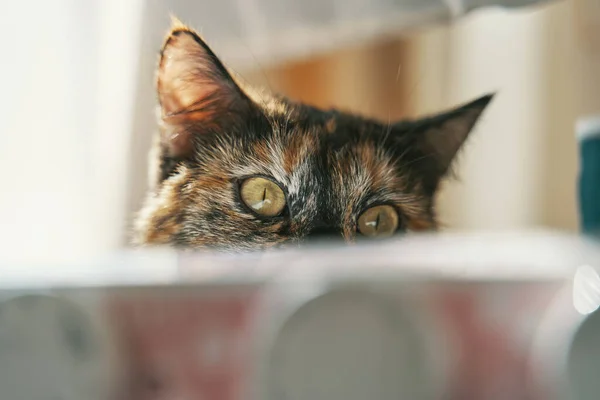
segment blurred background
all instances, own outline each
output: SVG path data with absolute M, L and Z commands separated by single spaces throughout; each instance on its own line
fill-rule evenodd
M 447 182 L 438 201 L 442 222 L 450 229 L 504 230 L 541 227 L 571 231 L 578 227 L 576 192 L 578 158 L 575 128 L 578 118 L 600 113 L 600 2 L 596 0 L 535 1 L 531 0 L 243 0 L 202 1 L 196 0 L 17 1 L 0 0 L 0 30 L 4 39 L 0 69 L 0 247 L 3 258 L 31 261 L 77 259 L 125 247 L 133 213 L 140 207 L 147 185 L 146 157 L 155 129 L 154 67 L 171 12 L 202 33 L 218 55 L 245 80 L 320 107 L 335 107 L 386 120 L 419 116 L 447 108 L 493 91 L 499 94 L 476 129 L 457 165 L 459 179 Z

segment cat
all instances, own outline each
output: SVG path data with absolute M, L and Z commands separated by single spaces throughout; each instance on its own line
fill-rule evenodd
M 195 31 L 175 21 L 163 45 L 157 70 L 157 91 L 159 106 L 159 130 L 151 159 L 151 188 L 144 205 L 135 222 L 134 242 L 140 245 L 165 245 L 180 248 L 215 248 L 234 251 L 257 250 L 304 243 L 312 239 L 337 238 L 349 243 L 360 240 L 384 238 L 407 232 L 434 230 L 438 227 L 434 201 L 441 180 L 449 174 L 453 160 L 494 95 L 489 94 L 455 109 L 417 120 L 407 120 L 389 124 L 335 110 L 323 110 L 295 102 L 279 95 L 262 93 L 241 85 Z

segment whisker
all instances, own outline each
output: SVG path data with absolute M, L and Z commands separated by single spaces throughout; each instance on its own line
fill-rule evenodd
M 427 154 L 417 158 L 411 160 L 399 166 L 398 169 L 401 169 L 406 168 L 411 165 L 419 161 L 432 157 L 436 156 L 436 154 L 432 152 L 432 153 Z

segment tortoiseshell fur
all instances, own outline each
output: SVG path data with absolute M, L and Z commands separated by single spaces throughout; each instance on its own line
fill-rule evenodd
M 303 242 L 307 239 L 328 235 L 352 242 L 358 239 L 357 220 L 361 212 L 372 205 L 391 204 L 398 210 L 402 223 L 399 232 L 436 229 L 434 198 L 441 178 L 447 173 L 453 158 L 491 98 L 487 96 L 447 113 L 425 119 L 388 124 L 333 110 L 324 111 L 277 96 L 253 93 L 241 88 L 199 36 L 188 28 L 176 24 L 168 36 L 162 51 L 158 74 L 158 89 L 161 108 L 159 123 L 161 131 L 154 152 L 153 187 L 136 222 L 135 241 L 139 244 L 199 248 L 207 247 L 231 250 L 250 250 Z M 240 202 L 238 190 L 240 181 L 247 176 L 266 176 L 279 183 L 286 193 L 287 207 L 283 215 L 269 220 L 259 219 Z

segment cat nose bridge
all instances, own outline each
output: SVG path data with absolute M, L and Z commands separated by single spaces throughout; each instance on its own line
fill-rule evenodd
M 318 220 L 313 223 L 312 227 L 307 236 L 309 240 L 330 240 L 335 241 L 344 240 L 343 229 L 335 224 L 331 223 L 322 220 Z
M 309 237 L 333 237 L 340 236 L 341 238 L 341 230 L 334 227 L 327 227 L 323 226 L 325 227 L 319 227 L 315 229 L 311 230 L 310 234 L 309 232 Z

